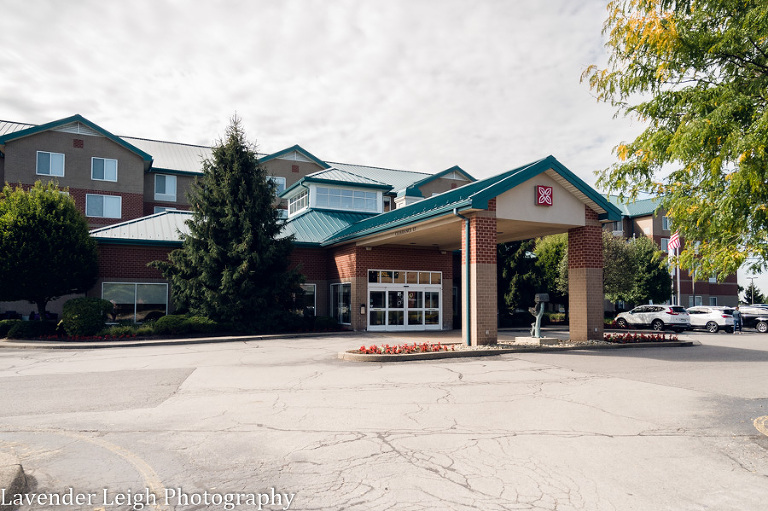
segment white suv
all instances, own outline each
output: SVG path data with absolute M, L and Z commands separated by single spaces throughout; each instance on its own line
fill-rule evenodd
M 712 333 L 716 333 L 720 329 L 724 329 L 728 332 L 732 332 L 734 323 L 733 318 L 733 309 L 729 307 L 705 306 L 695 306 L 687 309 L 690 319 L 692 328 L 703 328 Z
M 645 327 L 649 326 L 658 332 L 668 328 L 678 332 L 692 328 L 691 327 L 689 316 L 685 308 L 681 306 L 663 305 L 641 305 L 627 312 L 620 313 L 616 318 L 616 323 L 619 328 L 636 327 Z

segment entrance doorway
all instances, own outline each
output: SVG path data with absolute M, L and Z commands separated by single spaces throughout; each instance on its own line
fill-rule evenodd
M 440 330 L 442 326 L 442 272 L 430 272 L 387 270 L 369 270 L 368 305 L 369 312 L 368 331 Z

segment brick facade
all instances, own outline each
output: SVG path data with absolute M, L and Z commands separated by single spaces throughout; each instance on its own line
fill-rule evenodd
M 489 204 L 489 210 L 476 213 L 469 216 L 470 240 L 469 254 L 470 274 L 470 281 L 469 304 L 466 303 L 466 295 L 462 294 L 462 310 L 466 311 L 468 307 L 471 312 L 470 324 L 466 324 L 466 320 L 462 320 L 462 332 L 465 339 L 469 336 L 472 345 L 492 344 L 496 343 L 498 334 L 497 325 L 497 273 L 496 269 L 497 257 L 497 226 L 495 210 L 495 198 Z M 462 221 L 462 240 L 466 235 L 466 223 Z M 466 264 L 467 258 L 465 253 L 462 258 L 462 265 Z
M 602 340 L 604 327 L 603 318 L 603 267 L 602 230 L 597 213 L 585 206 L 585 226 L 568 230 L 569 298 L 570 335 L 573 341 Z

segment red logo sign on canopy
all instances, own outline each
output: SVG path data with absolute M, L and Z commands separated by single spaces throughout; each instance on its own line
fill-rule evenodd
M 536 188 L 536 205 L 543 206 L 553 206 L 553 188 L 550 186 L 545 186 L 538 185 Z

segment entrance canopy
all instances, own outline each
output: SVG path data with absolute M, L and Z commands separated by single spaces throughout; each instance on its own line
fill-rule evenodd
M 490 200 L 496 199 L 497 242 L 501 243 L 560 233 L 585 225 L 584 206 L 596 213 L 601 221 L 615 221 L 620 219 L 620 211 L 605 198 L 570 171 L 552 156 L 492 177 L 466 185 L 351 225 L 325 241 L 322 245 L 327 246 L 353 241 L 360 246 L 395 245 L 430 246 L 445 250 L 461 249 L 461 220 L 455 213 L 464 214 L 488 209 Z

